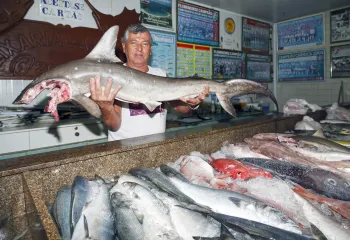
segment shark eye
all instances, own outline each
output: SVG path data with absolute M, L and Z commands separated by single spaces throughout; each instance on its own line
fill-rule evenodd
M 333 179 L 327 179 L 327 182 L 332 185 L 335 186 L 337 185 L 337 182 Z

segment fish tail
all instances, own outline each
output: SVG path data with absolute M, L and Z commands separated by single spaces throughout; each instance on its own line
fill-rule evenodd
M 216 92 L 217 97 L 222 107 L 230 114 L 234 117 L 236 117 L 236 113 L 231 100 L 234 96 L 235 97 L 251 94 L 258 94 L 266 96 L 270 98 L 275 104 L 277 108 L 278 113 L 278 104 L 276 99 L 272 92 L 268 89 L 262 85 L 256 82 L 248 80 L 240 79 L 234 79 L 232 80 L 225 81 L 221 87 L 220 91 Z

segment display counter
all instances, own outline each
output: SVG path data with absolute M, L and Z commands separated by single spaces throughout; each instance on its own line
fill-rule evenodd
M 57 190 L 64 184 L 71 184 L 75 176 L 79 175 L 90 178 L 96 174 L 108 178 L 123 173 L 134 167 L 156 167 L 163 163 L 174 161 L 182 155 L 188 154 L 193 151 L 199 151 L 203 153 L 211 153 L 218 150 L 224 142 L 234 143 L 262 132 L 282 132 L 293 129 L 296 122 L 301 120 L 304 116 L 296 116 L 284 117 L 278 114 L 257 116 L 247 119 L 238 119 L 233 122 L 227 121 L 205 126 L 198 126 L 194 132 L 185 129 L 126 140 L 108 142 L 87 146 L 38 154 L 25 157 L 8 159 L 0 161 L 0 183 L 2 187 L 0 196 L 1 214 L 13 215 L 12 223 L 18 233 L 26 230 L 24 239 L 58 239 L 59 237 L 57 229 L 46 206 L 53 203 Z M 308 114 L 316 120 L 323 120 L 326 115 L 325 110 Z

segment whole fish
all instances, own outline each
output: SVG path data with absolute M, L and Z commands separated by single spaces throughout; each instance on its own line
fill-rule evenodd
M 200 213 L 192 211 L 188 209 L 180 207 L 180 205 L 187 205 L 172 197 L 168 194 L 158 189 L 152 189 L 151 192 L 159 199 L 160 199 L 169 210 L 169 215 L 174 226 L 179 235 L 185 240 L 193 240 L 193 236 L 210 237 L 220 236 L 220 224 L 215 220 L 210 217 L 206 217 Z
M 124 240 L 144 240 L 144 232 L 142 226 L 132 209 L 132 205 L 131 201 L 127 196 L 122 193 L 115 191 L 111 196 L 111 203 L 113 207 L 114 211 L 115 227 L 117 234 L 118 238 Z
M 299 184 L 304 187 L 315 191 L 328 197 L 333 198 L 340 200 L 350 201 L 350 181 L 338 175 L 326 170 L 318 168 L 314 168 L 307 165 L 302 165 L 289 162 L 272 160 L 253 158 L 241 158 L 236 160 L 238 160 L 246 164 L 261 168 L 279 177 L 288 179 L 294 182 Z
M 324 138 L 313 136 L 296 136 L 292 138 L 306 144 L 315 146 L 319 148 L 322 147 L 326 147 L 334 150 L 343 152 L 348 153 L 350 153 L 350 149 L 332 141 L 328 140 Z
M 349 134 L 345 134 L 330 132 L 324 131 L 324 134 L 327 139 L 331 140 L 344 141 L 349 141 L 350 143 L 350 136 Z
M 53 213 L 54 217 L 59 229 L 62 240 L 70 240 L 72 236 L 71 223 L 70 224 L 71 204 L 71 195 L 72 191 L 70 186 L 68 185 L 64 185 L 58 190 L 53 206 Z
M 276 140 L 280 141 L 284 141 L 289 142 L 287 141 L 293 142 L 297 142 L 290 137 L 295 136 L 295 134 L 291 134 L 273 133 L 258 133 L 260 134 L 255 134 L 252 138 L 256 139 L 265 140 L 276 141 Z
M 84 240 L 93 239 L 106 240 L 110 240 L 114 239 L 115 234 L 114 225 L 114 219 L 113 215 L 111 211 L 111 207 L 109 195 L 107 187 L 102 180 L 98 179 L 97 180 L 89 181 L 89 188 L 86 205 L 85 204 L 77 225 L 76 225 L 73 233 L 72 240 Z
M 265 238 L 268 239 L 274 239 L 295 240 L 310 240 L 313 238 L 309 236 L 304 236 L 300 234 L 293 232 L 288 231 L 284 229 L 278 228 L 259 222 L 237 217 L 219 213 L 212 212 L 202 209 L 195 207 L 189 206 L 188 208 L 194 211 L 202 212 L 212 217 L 224 225 L 234 229 L 241 229 L 246 232 L 250 234 L 255 240 L 255 236 L 257 236 L 257 239 Z
M 306 200 L 298 195 L 299 194 L 295 193 L 296 199 L 299 201 L 307 219 L 319 229 L 324 235 L 327 239 L 328 240 L 346 240 L 350 239 L 350 232 L 348 229 L 344 229 L 340 224 L 327 217 L 327 216 L 323 214 Z
M 254 178 L 260 176 L 262 176 L 268 178 L 272 178 L 272 176 L 270 173 L 263 170 L 262 169 L 249 166 L 250 165 L 247 166 L 236 160 L 230 159 L 213 159 L 210 163 L 216 170 L 222 173 L 228 174 L 231 178 L 235 179 L 239 178 L 240 179 L 246 180 L 250 178 Z
M 230 185 L 232 191 L 239 192 L 246 195 L 253 197 L 283 212 L 287 216 L 302 227 L 303 233 L 311 234 L 310 224 L 304 215 L 297 200 L 296 200 L 293 192 L 289 185 L 283 181 L 277 178 L 267 179 L 262 177 L 258 177 L 246 181 L 238 180 L 232 181 Z
M 195 179 L 199 181 L 210 182 L 214 177 L 214 169 L 210 166 L 208 162 L 207 162 L 201 158 L 196 156 L 191 156 L 185 155 L 187 156 L 182 156 L 182 160 L 180 163 L 180 171 L 187 179 L 192 180 L 190 179 Z
M 49 89 L 51 98 L 45 110 L 46 112 L 50 112 L 57 122 L 59 119 L 57 109 L 57 105 L 64 102 L 71 101 L 82 106 L 92 115 L 97 118 L 101 118 L 101 112 L 97 104 L 89 98 L 90 94 L 89 79 L 93 78 L 97 75 L 101 75 L 103 87 L 108 77 L 112 77 L 113 81 L 112 91 L 118 85 L 122 86 L 115 98 L 123 102 L 142 103 L 152 112 L 162 102 L 176 100 L 182 97 L 198 96 L 203 90 L 205 85 L 209 87 L 211 92 L 215 92 L 222 107 L 235 118 L 236 114 L 231 101 L 231 97 L 249 94 L 260 94 L 271 98 L 278 108 L 277 100 L 271 92 L 265 87 L 257 82 L 241 79 L 235 79 L 226 81 L 222 83 L 210 80 L 182 79 L 177 79 L 152 75 L 118 64 L 114 63 L 122 61 L 115 56 L 115 49 L 119 27 L 116 25 L 108 29 L 104 34 L 93 50 L 83 59 L 72 61 L 58 66 L 44 73 L 28 85 L 13 102 L 13 104 L 28 104 L 34 100 L 44 89 Z
M 220 150 L 221 152 L 225 154 L 225 157 L 227 157 L 227 155 L 234 156 L 235 156 L 235 158 L 247 157 L 258 158 L 267 158 L 268 160 L 268 157 L 262 154 L 260 154 L 255 152 L 250 149 L 248 144 L 244 143 L 238 143 L 236 144 L 232 144 L 224 145 Z
M 297 185 L 293 187 L 293 191 L 304 198 L 309 200 L 313 200 L 327 205 L 334 211 L 338 213 L 348 220 L 350 220 L 350 202 L 348 201 L 344 201 L 328 198 L 311 192 L 296 184 Z
M 256 221 L 262 222 L 275 227 L 289 230 L 294 232 L 301 233 L 301 231 L 295 223 L 279 211 L 261 202 L 254 198 L 238 193 L 231 191 L 210 188 L 185 182 L 177 178 L 172 172 L 175 170 L 169 168 L 164 172 L 179 190 L 195 201 L 195 205 L 199 204 L 208 207 L 212 212 L 220 213 Z
M 276 141 L 269 141 L 250 138 L 247 138 L 243 140 L 250 144 L 252 149 L 257 152 L 265 155 L 272 159 L 282 160 L 283 161 L 287 161 L 298 164 L 302 164 L 324 169 L 325 170 L 330 171 L 336 174 L 340 175 L 345 178 L 349 178 L 350 176 L 349 174 L 330 165 L 326 162 L 321 162 L 311 157 L 303 155 L 298 150 L 292 149 L 285 145 Z
M 194 203 L 193 199 L 192 199 L 180 191 L 176 187 L 163 173 L 151 168 L 134 168 L 129 171 L 130 174 L 137 177 L 145 179 L 151 182 L 162 190 L 169 193 L 180 201 L 190 203 Z M 183 175 L 181 180 L 189 182 Z M 181 174 L 178 171 L 177 174 Z M 162 167 L 166 167 L 165 165 Z
M 234 229 L 229 229 L 223 224 L 221 224 L 221 233 L 219 237 L 200 237 L 196 236 L 192 238 L 195 240 L 238 240 L 236 239 L 243 240 L 255 240 L 257 239 L 254 235 L 254 238 L 248 234 L 247 233 L 243 233 L 236 231 L 232 230 Z M 231 233 L 232 232 L 234 233 Z
M 308 148 L 299 147 L 293 144 L 285 144 L 288 148 L 294 151 L 302 154 L 305 156 L 310 157 L 316 160 L 323 161 L 337 161 L 350 160 L 350 154 L 348 153 L 343 152 L 339 151 L 314 151 Z
M 325 123 L 321 124 L 322 126 L 323 131 L 326 132 L 338 133 L 342 131 L 350 131 L 350 122 L 346 122 L 348 123 L 339 123 L 335 124 L 329 123 Z
M 144 187 L 136 183 L 126 182 L 118 184 L 120 192 L 128 195 L 128 197 L 132 198 L 133 205 L 140 211 L 136 214 L 142 214 L 142 224 L 144 235 L 144 239 L 151 240 L 160 240 L 164 239 L 171 240 L 178 240 L 182 239 L 177 232 L 173 224 L 169 215 L 169 209 L 165 206 L 163 202 L 156 197 L 151 191 Z
M 118 191 L 119 187 L 118 185 L 119 185 L 125 182 L 133 182 L 138 184 L 149 189 L 156 188 L 158 187 L 151 182 L 134 176 L 133 176 L 129 174 L 121 174 L 118 179 L 116 184 L 115 184 L 110 190 L 109 192 L 111 196 L 113 193 Z
M 70 203 L 71 208 L 70 212 L 71 214 L 69 220 L 71 223 L 71 229 L 72 233 L 74 229 L 81 216 L 81 214 L 83 210 L 83 208 L 87 201 L 87 199 L 89 188 L 89 181 L 85 178 L 81 176 L 76 176 L 73 181 L 73 183 L 71 189 L 71 205 Z
M 262 154 L 272 159 L 282 160 L 300 164 L 304 164 L 314 166 L 318 166 L 312 162 L 304 156 L 301 155 L 292 150 L 276 141 L 272 141 L 256 139 L 252 138 L 245 138 L 244 141 L 248 143 L 255 152 Z

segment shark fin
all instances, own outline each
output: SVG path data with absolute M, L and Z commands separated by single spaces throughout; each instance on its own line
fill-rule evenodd
M 93 116 L 96 118 L 101 118 L 102 116 L 102 114 L 98 106 L 94 101 L 89 98 L 82 95 L 72 96 L 71 100 L 79 104 L 80 105 L 88 112 Z
M 153 111 L 154 111 L 155 108 L 161 105 L 161 102 L 153 101 L 149 101 L 145 102 L 140 102 L 143 104 L 148 108 L 146 109 L 150 109 L 148 110 L 152 112 Z
M 220 94 L 218 93 L 216 94 L 220 104 L 225 111 L 231 115 L 231 116 L 236 117 L 236 112 L 231 101 L 231 97 L 227 94 Z
M 231 100 L 233 97 L 237 97 L 250 94 L 258 94 L 263 95 L 270 98 L 275 104 L 277 108 L 278 113 L 278 104 L 276 99 L 272 92 L 268 89 L 262 85 L 256 82 L 248 80 L 242 79 L 232 79 L 221 83 L 220 89 L 216 93 L 218 99 L 221 105 L 224 109 L 226 111 L 234 117 L 236 117 L 236 113 Z
M 115 24 L 115 26 L 110 27 L 104 34 L 94 48 L 85 58 L 110 62 L 122 62 L 115 54 L 115 49 L 119 30 L 119 26 Z

